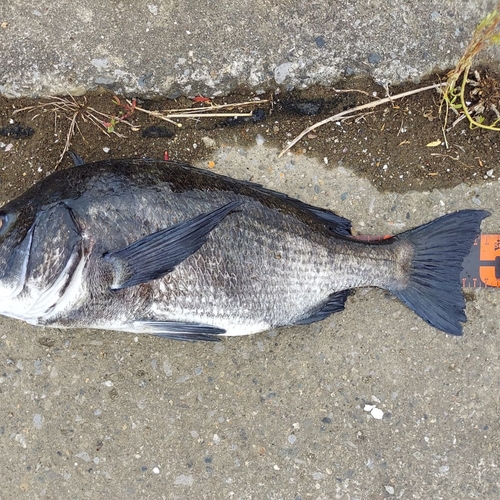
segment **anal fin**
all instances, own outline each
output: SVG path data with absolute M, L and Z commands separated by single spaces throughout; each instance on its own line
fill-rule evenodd
M 304 325 L 320 321 L 332 314 L 343 310 L 347 299 L 351 292 L 351 290 L 343 290 L 330 295 L 325 303 L 318 308 L 314 310 L 307 316 L 295 322 L 294 325 Z

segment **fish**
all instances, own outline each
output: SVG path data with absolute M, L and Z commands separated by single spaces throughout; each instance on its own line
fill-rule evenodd
M 462 264 L 480 230 L 481 221 L 490 214 L 483 210 L 460 210 L 389 238 L 375 241 L 361 241 L 352 236 L 350 221 L 332 212 L 247 181 L 237 180 L 179 162 L 148 159 L 117 159 L 84 164 L 51 174 L 0 209 L 0 314 L 36 325 L 60 328 L 89 328 L 148 334 L 176 340 L 215 341 L 222 337 L 252 334 L 283 326 L 311 324 L 343 310 L 352 290 L 362 287 L 378 287 L 392 293 L 430 325 L 451 335 L 461 335 L 466 318 L 460 279 Z

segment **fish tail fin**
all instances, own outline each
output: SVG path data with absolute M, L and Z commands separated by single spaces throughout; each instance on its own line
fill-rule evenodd
M 405 288 L 389 290 L 429 324 L 449 334 L 462 335 L 462 323 L 467 320 L 465 313 L 465 301 L 461 287 L 460 276 L 463 261 L 469 252 L 475 239 L 480 233 L 480 222 L 491 213 L 480 210 L 462 210 L 439 218 L 426 224 L 395 236 L 397 240 L 411 243 L 413 250 L 409 281 Z

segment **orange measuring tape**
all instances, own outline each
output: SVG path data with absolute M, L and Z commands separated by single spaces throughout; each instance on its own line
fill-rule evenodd
M 492 287 L 500 287 L 500 234 L 481 234 L 475 241 L 468 256 L 464 259 L 461 277 L 463 287 L 479 288 Z

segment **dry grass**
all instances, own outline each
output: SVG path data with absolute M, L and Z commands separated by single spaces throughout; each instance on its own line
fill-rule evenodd
M 57 121 L 60 116 L 69 121 L 68 125 L 64 147 L 55 166 L 57 167 L 61 162 L 71 146 L 71 142 L 77 131 L 81 134 L 79 123 L 80 120 L 86 123 L 90 123 L 96 126 L 106 135 L 113 133 L 123 138 L 124 136 L 115 131 L 111 125 L 116 118 L 100 111 L 88 105 L 86 97 L 77 99 L 71 96 L 65 98 L 57 97 L 51 97 L 49 101 L 32 106 L 21 108 L 14 111 L 13 114 L 21 112 L 37 112 L 32 118 L 33 121 L 42 112 L 50 112 L 54 113 L 54 127 L 57 131 Z M 118 120 L 131 128 L 135 129 L 133 124 L 124 119 Z
M 496 126 L 500 120 L 500 115 L 498 111 L 499 93 L 498 81 L 496 87 L 496 91 L 492 93 L 486 90 L 491 84 L 486 76 L 485 82 L 478 71 L 473 72 L 475 79 L 469 79 L 474 58 L 482 51 L 491 45 L 500 44 L 500 1 L 495 10 L 490 13 L 480 22 L 462 56 L 453 70 L 448 72 L 446 86 L 443 90 L 443 101 L 446 105 L 445 128 L 448 120 L 448 109 L 452 110 L 458 115 L 458 119 L 454 121 L 453 125 L 463 118 L 467 118 L 471 126 L 500 132 L 500 128 Z M 466 87 L 469 82 L 475 89 L 471 92 L 472 97 L 476 95 L 478 99 L 472 109 L 467 102 Z M 485 109 L 493 111 L 496 116 L 492 123 L 486 123 L 483 113 Z

